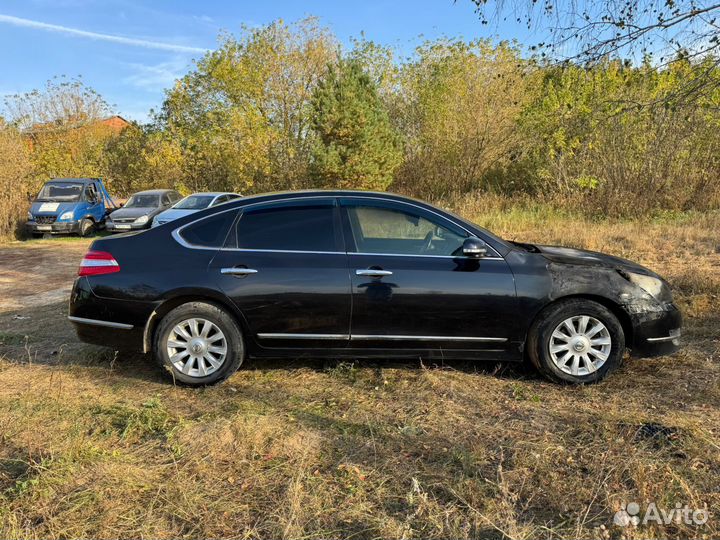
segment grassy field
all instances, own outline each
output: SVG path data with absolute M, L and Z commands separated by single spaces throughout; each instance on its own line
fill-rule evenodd
M 630 360 L 605 382 L 590 387 L 565 387 L 548 383 L 523 366 L 462 363 L 435 365 L 389 362 L 326 363 L 309 359 L 269 363 L 249 362 L 222 386 L 193 390 L 169 384 L 150 360 L 78 343 L 65 317 L 68 288 L 88 240 L 12 242 L 0 247 L 0 538 L 646 538 L 720 538 L 720 268 L 720 215 L 663 216 L 642 222 L 593 221 L 543 210 L 462 206 L 458 210 L 508 238 L 597 249 L 639 261 L 668 277 L 686 320 L 684 348 L 672 357 Z M 711 511 L 708 523 L 700 527 L 679 523 L 622 528 L 613 525 L 613 514 L 630 501 L 671 509 L 678 503 Z

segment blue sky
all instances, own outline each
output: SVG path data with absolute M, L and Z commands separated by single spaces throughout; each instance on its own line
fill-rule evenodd
M 46 81 L 56 75 L 79 76 L 114 105 L 118 113 L 130 119 L 145 121 L 150 108 L 158 108 L 163 98 L 163 90 L 191 68 L 193 60 L 215 46 L 219 32 L 240 33 L 242 24 L 254 26 L 266 24 L 280 18 L 290 23 L 308 15 L 318 16 L 322 24 L 328 26 L 345 45 L 363 32 L 368 39 L 397 47 L 402 55 L 408 55 L 422 39 L 441 36 L 494 37 L 530 42 L 536 39 L 520 25 L 504 24 L 489 28 L 481 25 L 469 0 L 381 0 L 345 1 L 301 0 L 214 1 L 164 0 L 142 2 L 138 0 L 2 0 L 0 7 L 0 96 L 42 87 Z

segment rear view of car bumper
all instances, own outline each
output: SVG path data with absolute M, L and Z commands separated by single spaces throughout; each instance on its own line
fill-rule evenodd
M 128 349 L 137 350 L 142 347 L 143 327 L 138 328 L 132 325 L 120 325 L 111 321 L 107 321 L 96 319 L 89 319 L 70 316 L 68 318 L 75 328 L 78 337 L 82 342 L 120 349 Z
M 647 357 L 671 354 L 679 350 L 682 322 L 681 313 L 675 304 L 667 303 L 664 310 L 644 313 L 637 313 L 632 315 L 633 327 L 632 355 Z
M 83 342 L 126 350 L 143 351 L 143 335 L 148 317 L 155 307 L 155 303 L 112 299 L 98 297 L 93 291 L 87 277 L 78 277 L 75 282 L 71 293 L 68 319 L 74 325 L 78 338 Z

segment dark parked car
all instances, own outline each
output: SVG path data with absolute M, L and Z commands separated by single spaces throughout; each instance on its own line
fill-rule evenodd
M 107 230 L 111 232 L 125 232 L 136 230 L 146 229 L 150 227 L 154 217 L 166 210 L 183 197 L 175 190 L 158 189 L 139 192 L 132 195 L 123 207 L 111 213 L 106 222 Z
M 131 346 L 154 355 L 178 382 L 197 385 L 215 383 L 231 375 L 247 356 L 383 357 L 529 360 L 551 380 L 575 383 L 596 382 L 620 364 L 627 346 L 637 355 L 667 354 L 676 350 L 682 321 L 666 281 L 644 267 L 617 257 L 582 250 L 508 242 L 463 219 L 425 203 L 385 193 L 311 191 L 247 197 L 179 219 L 172 224 L 136 234 L 96 240 L 84 258 L 71 294 L 70 317 L 81 340 L 102 345 Z

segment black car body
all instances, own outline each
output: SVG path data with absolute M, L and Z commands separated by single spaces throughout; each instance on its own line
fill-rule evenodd
M 242 341 L 233 355 L 258 357 L 311 356 L 494 359 L 520 361 L 529 356 L 542 369 L 549 350 L 601 343 L 586 370 L 574 355 L 566 367 L 543 369 L 552 379 L 590 383 L 605 374 L 596 370 L 593 358 L 613 356 L 618 364 L 627 345 L 636 355 L 668 354 L 677 348 L 682 320 L 665 281 L 651 271 L 629 261 L 604 254 L 573 249 L 520 244 L 504 241 L 486 230 L 426 203 L 387 193 L 312 191 L 280 193 L 248 197 L 188 216 L 139 234 L 129 234 L 95 240 L 90 249 L 117 266 L 113 272 L 77 277 L 70 301 L 70 318 L 83 342 L 128 347 L 173 358 L 179 350 L 157 340 L 164 318 L 184 306 L 206 303 L 225 313 L 236 326 Z M 184 382 L 210 383 L 215 379 L 200 376 L 210 365 L 197 363 L 198 377 L 182 379 L 181 362 L 177 373 Z M 573 331 L 561 329 L 562 317 L 574 317 Z M 599 322 L 603 332 L 594 338 L 588 328 Z M 585 342 L 579 339 L 581 327 L 588 327 Z M 561 342 L 552 343 L 559 331 Z
M 138 192 L 132 195 L 123 207 L 112 212 L 106 220 L 106 229 L 111 232 L 125 232 L 150 228 L 154 217 L 166 210 L 182 198 L 178 191 L 166 189 L 157 189 Z

